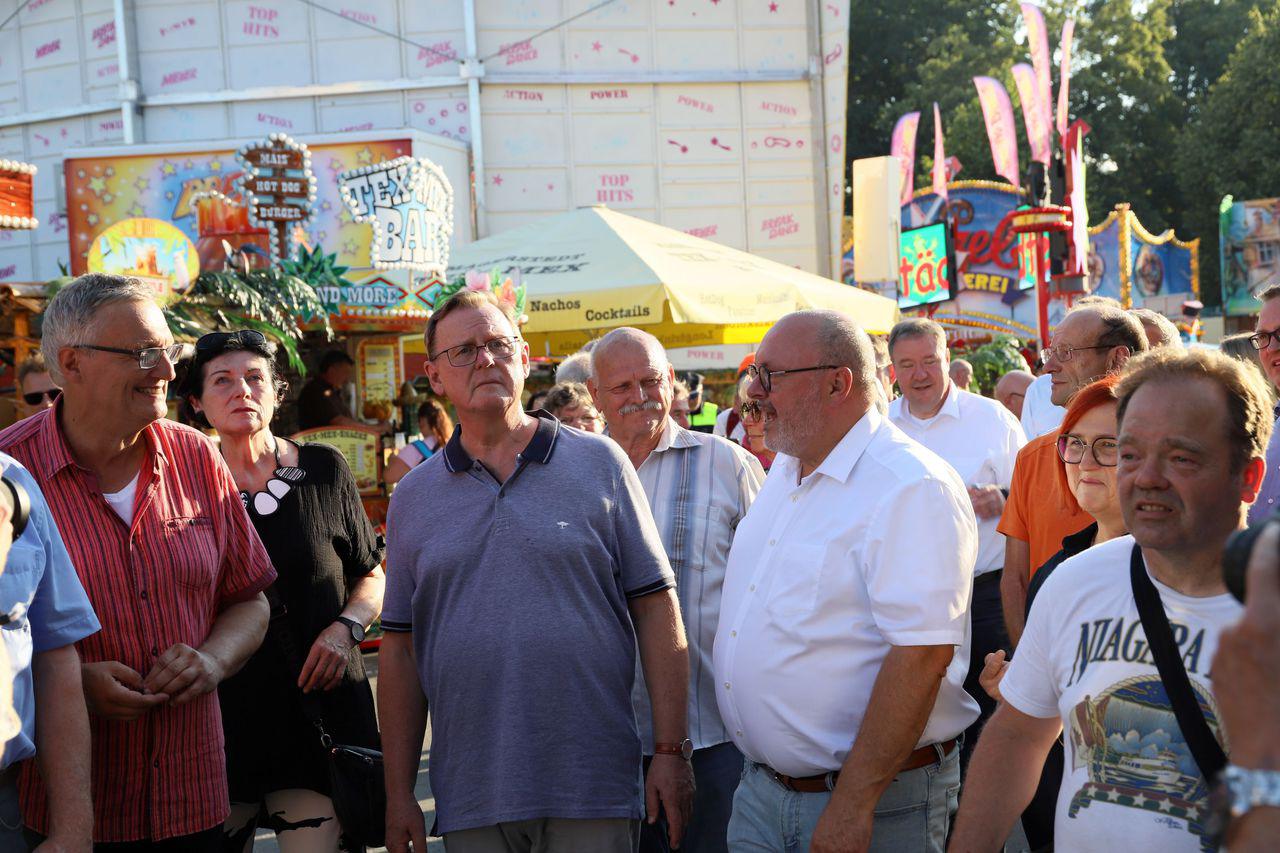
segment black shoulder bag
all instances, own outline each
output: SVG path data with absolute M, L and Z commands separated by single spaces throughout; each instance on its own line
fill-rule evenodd
M 301 693 L 303 711 L 317 731 L 320 742 L 327 754 L 331 796 L 336 816 L 344 834 L 353 840 L 370 847 L 381 847 L 385 841 L 386 796 L 382 752 L 360 746 L 335 744 L 324 723 L 320 697 L 314 694 Z M 276 599 L 267 635 L 277 642 L 292 673 L 300 674 L 305 660 L 300 654 L 285 620 L 286 607 Z
M 1227 762 L 1227 758 L 1205 718 L 1174 640 L 1172 630 L 1158 592 L 1146 571 L 1140 546 L 1135 544 L 1132 551 L 1130 575 L 1133 594 L 1151 653 L 1180 729 L 1200 771 L 1211 786 Z

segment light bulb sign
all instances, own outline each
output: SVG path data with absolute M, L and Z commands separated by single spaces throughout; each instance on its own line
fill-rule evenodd
M 402 157 L 393 160 L 344 172 L 338 176 L 342 199 L 356 221 L 371 223 L 374 233 L 371 249 L 371 265 L 378 269 L 408 269 L 426 275 L 445 275 L 453 227 L 453 192 L 444 172 L 435 164 L 423 158 Z
M 316 180 L 311 170 L 311 157 L 306 146 L 281 133 L 276 133 L 263 140 L 240 147 L 236 155 L 245 171 L 238 184 L 250 212 L 250 220 L 255 227 L 266 229 L 270 233 L 271 255 L 281 259 L 290 258 L 296 253 L 296 234 L 312 217 L 312 206 L 316 197 Z
M 956 295 L 955 267 L 949 230 L 944 222 L 901 231 L 898 293 L 899 308 L 907 309 L 954 299 Z

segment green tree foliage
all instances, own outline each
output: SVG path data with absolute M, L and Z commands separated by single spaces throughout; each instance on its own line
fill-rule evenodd
M 1223 194 L 1233 194 L 1237 200 L 1280 197 L 1280 73 L 1277 69 L 1277 59 L 1280 55 L 1280 5 L 1272 5 L 1266 12 L 1250 9 L 1248 32 L 1231 53 L 1221 75 L 1204 96 L 1202 106 L 1179 140 L 1176 162 L 1186 199 L 1188 230 L 1201 237 L 1201 279 L 1206 302 L 1219 300 L 1217 205 Z

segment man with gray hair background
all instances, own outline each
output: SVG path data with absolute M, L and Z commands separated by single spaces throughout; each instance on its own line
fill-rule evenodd
M 677 594 L 688 637 L 691 666 L 688 719 L 692 763 L 696 785 L 693 814 L 679 850 L 694 853 L 726 851 L 726 834 L 733 798 L 742 770 L 742 758 L 717 710 L 711 652 L 720 613 L 720 596 L 729 551 L 735 531 L 762 484 L 765 472 L 749 452 L 724 438 L 683 428 L 669 417 L 674 394 L 674 371 L 659 340 L 635 328 L 618 328 L 605 335 L 592 351 L 592 377 L 587 383 L 612 437 L 627 455 L 639 475 L 675 577 Z M 646 762 L 655 754 L 649 698 L 642 671 L 638 671 L 633 696 Z M 644 825 L 641 851 L 667 851 L 665 827 Z
M 890 851 L 943 851 L 959 784 L 957 737 L 978 715 L 978 706 L 962 687 L 968 665 L 968 613 L 979 536 L 970 498 L 954 469 L 881 416 L 875 409 L 875 363 L 869 338 L 849 317 L 834 311 L 804 311 L 787 315 L 767 333 L 750 368 L 749 396 L 763 417 L 765 445 L 778 454 L 765 484 L 738 529 L 731 548 L 713 657 L 721 715 L 748 763 L 735 797 L 728 842 L 733 850 Z
M 212 443 L 200 432 L 165 418 L 167 390 L 181 346 L 175 343 L 149 289 L 134 278 L 89 273 L 64 286 L 50 302 L 44 314 L 42 345 L 52 376 L 64 389 L 54 406 L 0 432 L 0 448 L 23 463 L 39 483 L 103 630 L 76 642 L 92 734 L 91 779 L 95 844 L 129 842 L 128 850 L 220 851 L 229 804 L 217 685 L 238 670 L 262 641 L 270 614 L 263 592 L 277 576 L 242 504 L 231 474 Z M 23 778 L 23 816 L 37 835 L 51 832 L 45 785 L 28 769 Z

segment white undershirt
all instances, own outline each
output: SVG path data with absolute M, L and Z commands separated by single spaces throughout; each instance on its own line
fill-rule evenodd
M 127 526 L 131 525 L 133 518 L 135 496 L 140 475 L 139 471 L 123 489 L 115 493 L 104 493 L 103 496 L 111 507 Z

